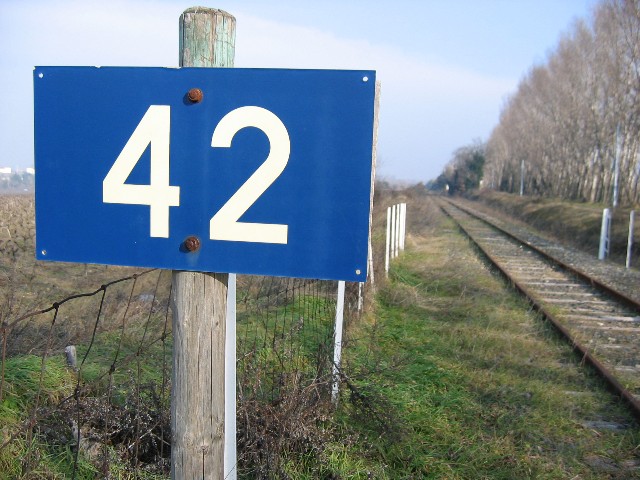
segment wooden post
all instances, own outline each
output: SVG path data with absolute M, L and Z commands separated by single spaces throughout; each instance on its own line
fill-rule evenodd
M 173 338 L 174 342 L 171 405 L 172 446 L 171 457 L 172 462 L 171 471 L 172 479 L 183 480 L 224 478 L 224 424 L 225 332 L 228 274 L 173 271 L 172 279 Z M 184 11 L 179 20 L 180 67 L 233 67 L 235 36 L 235 18 L 222 10 L 194 7 Z M 215 92 L 203 91 L 205 98 L 215 98 Z
M 370 204 L 369 225 L 368 248 L 368 269 L 367 269 L 370 280 L 370 291 L 375 294 L 375 276 L 373 255 L 372 238 L 373 214 L 373 208 L 375 188 L 377 157 L 377 144 L 378 136 L 379 116 L 380 96 L 381 84 L 377 80 L 375 89 L 374 112 L 373 139 L 372 150 L 372 164 L 371 183 Z

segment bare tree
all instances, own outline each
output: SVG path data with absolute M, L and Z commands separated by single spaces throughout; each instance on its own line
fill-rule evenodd
M 503 107 L 499 123 L 494 129 L 487 143 L 485 173 L 490 188 L 513 192 L 520 188 L 521 165 L 524 165 L 524 186 L 526 193 L 592 201 L 610 201 L 614 186 L 616 161 L 619 171 L 620 203 L 627 204 L 640 202 L 639 180 L 640 172 L 640 0 L 604 0 L 594 11 L 591 21 L 576 21 L 544 64 L 533 67 L 521 81 L 515 94 L 510 97 Z

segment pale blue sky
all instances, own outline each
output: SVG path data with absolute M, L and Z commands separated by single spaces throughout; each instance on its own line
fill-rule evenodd
M 477 139 L 486 140 L 497 121 L 503 101 L 514 92 L 519 80 L 534 64 L 543 62 L 576 18 L 589 18 L 597 0 L 398 0 L 386 2 L 354 0 L 294 1 L 223 0 L 206 6 L 223 9 L 237 17 L 236 67 L 375 69 L 382 84 L 379 141 L 379 176 L 418 182 L 437 177 L 455 149 Z M 173 0 L 0 0 L 0 166 L 22 167 L 33 166 L 33 106 L 32 67 L 38 65 L 173 66 L 177 64 L 179 14 L 194 4 Z

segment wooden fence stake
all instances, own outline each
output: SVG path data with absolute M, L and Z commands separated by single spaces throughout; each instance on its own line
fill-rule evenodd
M 174 339 L 171 405 L 172 446 L 171 457 L 171 477 L 176 480 L 209 479 L 224 479 L 224 447 L 225 431 L 224 424 L 225 332 L 228 274 L 174 271 L 172 277 L 173 335 Z M 180 56 L 180 67 L 232 67 L 235 50 L 235 18 L 222 10 L 194 7 L 184 11 L 179 22 Z M 208 97 L 213 96 L 214 92 L 204 92 Z

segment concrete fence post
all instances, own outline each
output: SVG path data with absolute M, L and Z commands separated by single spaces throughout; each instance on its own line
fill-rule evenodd
M 391 207 L 387 208 L 386 230 L 385 263 L 385 273 L 388 278 L 389 267 L 391 255 Z
M 403 252 L 405 248 L 406 228 L 406 221 L 407 203 L 400 203 L 401 211 L 401 220 L 400 225 L 401 223 L 400 232 L 400 248 Z
M 390 258 L 393 259 L 396 257 L 396 226 L 397 224 L 396 219 L 397 213 L 395 204 L 391 208 L 391 253 Z
M 628 242 L 627 247 L 626 268 L 631 268 L 631 259 L 633 248 L 634 239 L 635 217 L 635 211 L 632 210 L 630 213 L 629 224 Z
M 606 208 L 603 212 L 600 241 L 598 259 L 603 260 L 609 255 L 610 237 L 610 232 L 611 216 L 610 209 Z
M 76 347 L 72 345 L 65 347 L 64 351 L 65 353 L 67 364 L 71 369 L 77 370 L 77 360 Z

